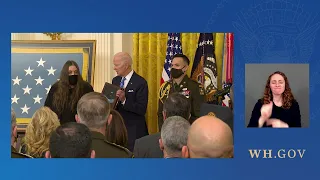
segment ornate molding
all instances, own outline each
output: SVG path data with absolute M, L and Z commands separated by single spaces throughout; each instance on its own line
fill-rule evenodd
M 53 40 L 61 40 L 61 37 L 62 33 L 42 33 L 48 36 Z

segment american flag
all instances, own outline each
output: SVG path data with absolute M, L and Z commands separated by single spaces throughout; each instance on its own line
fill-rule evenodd
M 170 73 L 172 60 L 172 56 L 178 54 L 182 54 L 182 48 L 180 38 L 180 33 L 168 33 L 167 49 L 165 63 L 164 62 L 164 67 L 162 73 L 161 84 L 169 80 L 170 80 Z
M 43 106 L 46 99 L 48 93 L 51 87 L 59 78 L 61 70 L 64 64 L 67 60 L 71 59 L 77 62 L 80 68 L 83 64 L 82 59 L 83 59 L 82 54 L 69 53 L 71 54 L 55 53 L 16 53 L 12 52 L 11 69 L 11 77 L 12 81 L 11 88 L 11 105 L 15 112 L 18 119 L 20 118 L 24 118 L 28 119 L 32 117 L 36 110 Z

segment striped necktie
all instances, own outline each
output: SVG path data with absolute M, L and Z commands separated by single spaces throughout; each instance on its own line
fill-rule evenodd
M 126 79 L 127 78 L 123 77 L 120 83 L 120 88 L 124 88 L 124 82 Z

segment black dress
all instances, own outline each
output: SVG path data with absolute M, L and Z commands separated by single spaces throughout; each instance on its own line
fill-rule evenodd
M 68 122 L 76 122 L 75 118 L 76 112 L 76 107 L 72 107 L 68 106 L 65 108 L 61 114 L 58 114 L 56 109 L 53 105 L 53 96 L 55 92 L 56 94 L 58 83 L 57 81 L 51 88 L 48 94 L 47 98 L 45 102 L 45 106 L 49 107 L 50 109 L 56 113 L 60 121 L 60 123 L 61 125 Z M 80 96 L 82 96 L 87 93 L 92 92 L 94 91 L 92 87 L 89 83 L 84 81 L 83 86 L 83 94 Z M 69 91 L 68 102 L 70 101 L 71 95 L 74 90 L 74 89 L 70 88 Z M 73 112 L 72 110 L 73 108 Z
M 293 100 L 292 102 L 292 106 L 288 109 L 285 109 L 277 106 L 273 103 L 272 113 L 270 119 L 273 118 L 279 119 L 280 120 L 288 124 L 289 127 L 301 127 L 301 118 L 299 105 L 297 101 Z M 260 99 L 255 105 L 254 109 L 253 109 L 249 124 L 248 123 L 248 127 L 258 127 L 258 122 L 261 115 L 261 111 L 260 111 L 263 104 L 262 100 Z M 267 126 L 265 122 L 263 126 L 264 127 L 273 127 L 271 126 Z

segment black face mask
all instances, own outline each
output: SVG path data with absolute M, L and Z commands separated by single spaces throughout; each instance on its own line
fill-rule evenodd
M 76 85 L 78 81 L 78 75 L 69 75 L 69 84 L 72 85 Z
M 171 68 L 171 74 L 172 78 L 176 78 L 175 79 L 180 77 L 185 73 L 181 70 L 184 68 L 180 69 Z

